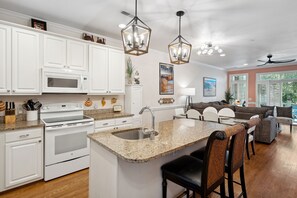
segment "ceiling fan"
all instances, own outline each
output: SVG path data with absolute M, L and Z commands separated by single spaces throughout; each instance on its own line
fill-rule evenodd
M 280 60 L 276 61 L 271 60 L 272 56 L 272 54 L 269 54 L 267 55 L 268 61 L 260 60 L 257 61 L 264 62 L 264 64 L 258 65 L 256 66 L 263 66 L 267 64 L 275 64 L 286 63 L 293 62 L 297 59 Z

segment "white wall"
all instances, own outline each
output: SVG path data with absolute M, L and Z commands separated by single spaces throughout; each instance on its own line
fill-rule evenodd
M 227 85 L 227 75 L 226 71 L 217 69 L 213 67 L 204 65 L 200 63 L 192 62 L 187 64 L 179 65 L 175 65 L 174 68 L 175 88 L 173 96 L 163 95 L 159 95 L 159 63 L 169 63 L 169 57 L 167 53 L 158 51 L 156 50 L 150 49 L 148 54 L 143 55 L 138 57 L 134 56 L 131 56 L 132 64 L 140 73 L 140 82 L 143 86 L 143 106 L 147 105 L 155 108 L 156 116 L 157 121 L 172 119 L 173 110 L 168 110 L 156 111 L 159 107 L 163 107 L 167 105 L 160 105 L 157 101 L 161 98 L 173 97 L 175 100 L 175 104 L 184 105 L 185 101 L 185 96 L 180 95 L 180 90 L 185 87 L 194 87 L 196 90 L 196 96 L 193 97 L 193 102 L 204 102 L 224 99 L 224 93 L 226 89 Z M 212 77 L 217 79 L 217 90 L 216 97 L 203 97 L 203 77 Z
M 172 119 L 173 109 L 158 111 L 159 107 L 163 107 L 167 105 L 159 105 L 158 101 L 160 98 L 173 97 L 176 105 L 184 105 L 185 101 L 185 96 L 181 96 L 179 92 L 184 87 L 192 87 L 196 88 L 196 96 L 193 97 L 193 102 L 220 100 L 224 99 L 224 91 L 226 90 L 227 82 L 227 75 L 225 71 L 196 62 L 192 62 L 188 64 L 178 65 L 174 66 L 175 90 L 175 94 L 172 96 L 165 96 L 159 95 L 159 62 L 169 63 L 169 58 L 167 53 L 151 49 L 150 49 L 148 54 L 137 57 L 135 56 L 131 57 L 133 65 L 140 72 L 140 81 L 143 86 L 143 105 L 153 106 L 156 112 L 156 117 L 158 121 Z M 55 102 L 62 102 L 73 101 L 82 102 L 90 96 L 74 94 L 68 95 L 62 94 L 46 94 L 48 95 L 37 96 L 33 96 L 33 98 L 37 98 L 42 102 L 46 103 Z M 0 9 L 0 20 L 3 20 L 23 25 L 30 26 L 30 19 L 34 17 L 13 12 L 6 10 Z M 47 27 L 49 31 L 74 37 L 81 38 L 82 33 L 86 31 L 76 29 L 47 21 Z M 217 90 L 216 97 L 203 97 L 203 77 L 212 77 L 217 79 Z M 21 103 L 25 100 L 32 98 L 32 96 L 24 97 L 26 96 L 3 97 L 0 96 L 0 100 L 5 100 L 16 101 L 17 103 Z M 108 45 L 119 47 L 121 46 L 121 41 L 104 36 L 106 39 Z M 103 96 L 91 96 L 92 101 L 93 100 L 100 105 L 98 105 L 101 109 L 100 102 Z M 117 96 L 118 100 L 118 104 L 124 104 L 123 100 L 123 96 Z M 108 99 L 107 104 L 110 104 L 109 100 L 113 97 L 110 96 L 104 96 Z M 106 107 L 111 107 L 111 105 L 107 105 Z

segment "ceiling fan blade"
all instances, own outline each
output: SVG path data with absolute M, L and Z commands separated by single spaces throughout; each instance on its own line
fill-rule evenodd
M 268 62 L 263 63 L 265 64 L 257 65 L 259 68 L 259 66 L 263 66 L 267 64 Z
M 270 61 L 273 63 L 286 63 L 293 62 L 297 59 L 288 59 L 290 60 L 286 60 L 274 61 Z
M 258 60 L 256 61 L 263 62 L 267 62 L 263 60 Z

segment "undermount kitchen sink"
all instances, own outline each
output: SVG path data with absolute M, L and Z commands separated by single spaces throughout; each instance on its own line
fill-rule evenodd
M 124 139 L 131 140 L 137 140 L 141 139 L 150 138 L 150 133 L 152 133 L 147 130 L 149 129 L 137 128 L 132 128 L 134 129 L 129 129 L 121 131 L 113 132 L 112 134 L 117 137 Z M 156 137 L 159 133 L 157 131 L 154 131 Z

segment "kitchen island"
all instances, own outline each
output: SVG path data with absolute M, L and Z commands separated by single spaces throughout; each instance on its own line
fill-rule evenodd
M 178 119 L 162 122 L 157 124 L 156 129 L 159 133 L 153 141 L 148 138 L 139 140 L 128 140 L 117 137 L 110 132 L 106 132 L 96 133 L 89 136 L 91 140 L 91 157 L 89 176 L 90 174 L 89 185 L 89 196 L 93 198 L 155 198 L 162 197 L 162 180 L 160 167 L 167 162 L 189 153 L 205 145 L 207 139 L 212 132 L 216 130 L 223 130 L 228 126 L 221 124 L 188 119 Z M 168 181 L 168 197 L 173 197 L 182 191 L 181 187 Z

